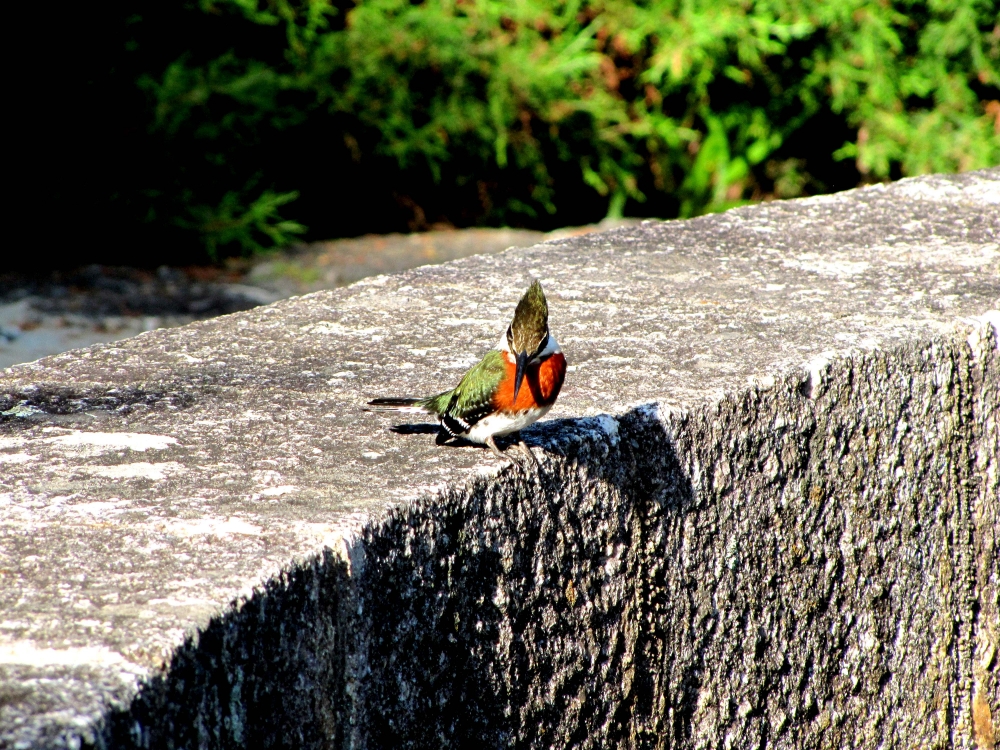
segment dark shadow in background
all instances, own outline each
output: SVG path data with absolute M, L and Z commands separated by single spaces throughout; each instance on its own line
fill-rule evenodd
M 575 154 L 574 133 L 590 127 L 567 120 L 556 137 L 538 122 L 532 130 L 545 156 L 558 211 L 531 216 L 495 212 L 512 197 L 530 204 L 536 176 L 528 170 L 502 169 L 481 154 L 481 144 L 454 140 L 438 181 L 423 164 L 402 171 L 394 159 L 375 155 L 379 134 L 348 117 L 327 112 L 308 91 L 281 93 L 283 125 L 251 124 L 252 114 L 226 138 L 215 142 L 187 125 L 172 135 L 152 129 L 154 100 L 136 84 L 143 74 L 158 80 L 169 65 L 183 56 L 194 66 L 232 51 L 237 58 L 258 60 L 279 71 L 287 69 L 284 28 L 252 24 L 225 4 L 206 13 L 194 2 L 112 0 L 100 4 L 58 3 L 44 11 L 18 5 L 7 32 L 22 62 L 11 77 L 10 121 L 14 131 L 5 164 L 12 187 L 12 232 L 21 240 L 7 241 L 1 270 L 63 270 L 93 263 L 151 267 L 205 262 L 208 258 L 195 233 L 175 225 L 191 204 L 216 205 L 227 190 L 241 190 L 248 180 L 257 179 L 255 190 L 300 191 L 298 200 L 281 208 L 282 215 L 309 225 L 308 240 L 425 229 L 439 221 L 458 226 L 510 224 L 545 230 L 597 222 L 606 214 L 609 201 L 584 183 L 578 162 L 559 155 L 562 150 Z M 834 162 L 829 154 L 855 136 L 842 116 L 821 110 L 785 142 L 773 159 L 805 158 L 800 166 L 814 178 L 809 191 L 832 191 L 855 186 L 861 177 L 851 161 Z M 627 202 L 626 215 L 676 217 L 680 206 L 673 192 L 683 174 L 661 175 L 661 185 L 640 169 L 645 203 Z M 748 105 L 765 103 L 773 93 L 763 82 L 748 92 L 721 76 L 711 92 L 713 103 L 749 97 Z M 334 1 L 340 12 L 331 18 L 332 28 L 343 23 L 350 0 Z M 477 164 L 474 181 L 468 180 L 469 163 Z M 428 91 L 446 83 L 428 79 Z M 206 106 L 221 106 L 217 97 Z

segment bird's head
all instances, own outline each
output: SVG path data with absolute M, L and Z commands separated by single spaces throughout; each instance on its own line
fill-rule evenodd
M 547 303 L 540 283 L 535 280 L 524 294 L 516 307 L 513 319 L 507 331 L 507 347 L 514 358 L 516 366 L 514 390 L 514 400 L 516 401 L 528 362 L 543 352 L 549 337 Z

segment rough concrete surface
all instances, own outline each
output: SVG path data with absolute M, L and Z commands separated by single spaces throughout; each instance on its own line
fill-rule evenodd
M 922 178 L 819 198 L 761 205 L 683 222 L 655 222 L 417 270 L 12 368 L 0 376 L 0 745 L 14 747 L 580 747 L 994 747 L 998 710 L 1000 471 L 1000 169 Z M 446 388 L 494 342 L 531 277 L 540 277 L 549 298 L 552 326 L 571 364 L 565 389 L 550 418 L 525 432 L 543 466 L 538 475 L 475 447 L 437 447 L 431 433 L 389 431 L 395 421 L 359 408 L 371 396 L 423 394 Z

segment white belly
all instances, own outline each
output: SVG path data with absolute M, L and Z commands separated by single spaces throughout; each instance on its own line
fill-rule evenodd
M 542 417 L 550 410 L 551 406 L 540 407 L 518 414 L 510 414 L 496 413 L 483 418 L 474 425 L 469 432 L 460 436 L 466 439 L 478 443 L 484 443 L 489 436 L 500 436 L 515 432 L 533 423 Z

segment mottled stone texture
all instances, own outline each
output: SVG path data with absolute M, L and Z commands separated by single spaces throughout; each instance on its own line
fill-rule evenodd
M 134 701 L 109 713 L 93 740 L 101 748 L 343 747 L 351 709 L 345 694 L 348 646 L 345 629 L 337 625 L 349 620 L 344 608 L 351 605 L 345 562 L 327 553 L 272 579 L 240 606 L 213 620 L 175 652 L 167 669 L 150 677 Z
M 921 178 L 820 198 L 749 207 L 689 221 L 650 223 L 373 279 L 230 316 L 53 357 L 0 372 L 0 748 L 496 748 L 995 747 L 998 696 L 1000 483 L 1000 168 L 972 174 Z M 538 474 L 475 447 L 437 446 L 426 428 L 391 432 L 392 418 L 360 410 L 372 396 L 429 394 L 450 386 L 496 340 L 530 278 L 541 278 L 570 371 L 552 417 L 524 432 L 543 468 Z
M 567 455 L 543 477 L 487 483 L 401 514 L 365 537 L 369 561 L 359 581 L 364 612 L 363 641 L 369 670 L 359 701 L 361 747 L 395 747 L 973 747 L 974 695 L 997 696 L 994 644 L 997 637 L 997 426 L 1000 366 L 994 338 L 971 347 L 963 340 L 940 340 L 833 363 L 819 381 L 790 376 L 766 391 L 755 388 L 679 417 L 642 407 L 620 417 L 605 438 L 566 443 L 573 426 L 548 424 L 549 444 Z

